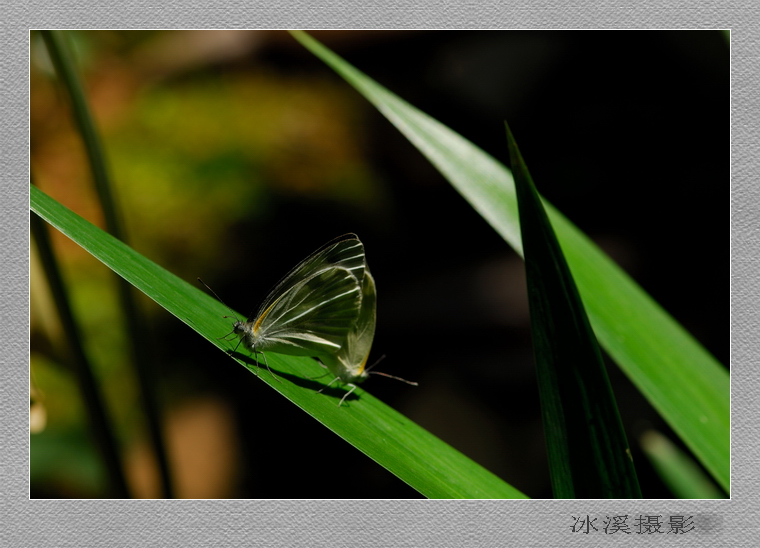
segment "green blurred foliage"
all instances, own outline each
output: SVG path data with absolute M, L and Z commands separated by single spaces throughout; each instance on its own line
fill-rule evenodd
M 171 61 L 171 50 L 181 58 L 181 32 L 69 32 L 93 113 L 100 130 L 131 246 L 188 281 L 203 273 L 223 272 L 238 262 L 221 242 L 266 237 L 265 230 L 240 233 L 240 227 L 263 226 L 266 218 L 277 214 L 277 204 L 284 199 L 313 200 L 348 210 L 371 212 L 383 201 L 381 182 L 366 165 L 362 143 L 355 140 L 356 126 L 362 123 L 357 96 L 336 81 L 297 72 L 284 75 L 257 65 L 254 50 L 244 66 L 224 67 L 198 59 L 203 68 L 157 63 L 157 54 Z M 53 234 L 76 314 L 121 439 L 127 446 L 141 436 L 143 430 L 133 374 L 127 360 L 124 326 L 117 307 L 112 273 L 58 234 Z M 32 328 L 32 372 L 49 414 L 46 430 L 32 437 L 32 479 L 91 475 L 81 484 L 93 486 L 98 464 L 88 444 L 78 393 L 65 372 L 65 345 L 55 333 L 55 310 L 42 291 L 33 292 Z M 44 191 L 96 223 L 101 217 L 89 180 L 86 162 L 63 93 L 58 89 L 42 41 L 32 39 L 31 90 L 31 162 L 35 181 Z M 141 302 L 151 322 L 157 322 L 158 307 L 146 299 Z M 32 269 L 33 287 L 41 287 L 38 269 Z M 70 496 L 92 496 L 96 489 Z M 192 380 L 183 385 L 192 391 Z M 88 455 L 83 461 L 73 455 Z

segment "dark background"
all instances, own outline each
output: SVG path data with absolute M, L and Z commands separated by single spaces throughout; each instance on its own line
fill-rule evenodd
M 318 246 L 345 231 L 360 234 L 378 287 L 378 326 L 371 359 L 387 355 L 378 370 L 421 382 L 419 389 L 375 376 L 365 388 L 533 498 L 551 498 L 533 365 L 522 261 L 392 125 L 285 32 L 241 32 L 236 40 L 196 63 L 169 63 L 158 56 L 172 32 L 84 32 L 77 38 L 84 71 L 113 156 L 129 149 L 120 135 L 131 134 L 149 143 L 151 133 L 127 122 L 134 105 L 149 104 L 150 96 L 179 97 L 253 73 L 302 92 L 288 101 L 309 101 L 324 89 L 338 89 L 337 108 L 346 118 L 324 116 L 344 128 L 339 132 L 294 114 L 291 138 L 278 136 L 280 147 L 260 154 L 283 165 L 226 152 L 192 169 L 212 193 L 222 188 L 240 169 L 257 189 L 249 210 L 237 215 L 208 199 L 219 210 L 200 219 L 190 211 L 152 225 L 132 221 L 131 231 L 136 249 L 189 281 L 200 274 L 236 311 L 253 312 L 277 279 Z M 722 363 L 728 364 L 728 346 L 719 332 L 717 246 L 717 179 L 728 170 L 723 151 L 728 128 L 720 102 L 728 97 L 729 44 L 720 32 L 548 32 L 516 31 L 324 32 L 311 34 L 363 72 L 505 163 L 507 157 L 503 121 L 507 119 L 541 193 L 611 256 Z M 170 420 L 175 409 L 224 409 L 215 430 L 228 428 L 227 449 L 189 428 L 174 452 L 208 454 L 205 465 L 178 473 L 181 486 L 229 467 L 228 487 L 180 490 L 181 496 L 244 498 L 401 498 L 421 496 L 255 379 L 171 316 L 154 309 L 149 319 L 159 365 L 157 388 Z M 87 218 L 94 218 L 50 161 L 52 128 L 65 126 L 65 107 L 32 67 L 32 166 L 44 190 Z M 638 447 L 637 436 L 650 427 L 675 436 L 611 361 L 609 372 L 629 437 L 645 498 L 670 498 Z M 90 491 L 66 485 L 34 453 L 54 454 L 65 446 L 32 438 L 33 496 L 102 496 L 95 481 Z M 358 165 L 356 200 L 350 170 L 336 174 L 331 192 L 315 192 L 308 185 L 326 171 L 323 158 L 333 154 L 334 166 Z M 142 432 L 138 412 L 116 411 L 126 440 L 139 446 Z M 33 376 L 35 351 L 49 359 L 46 332 L 32 318 Z M 142 214 L 151 206 L 144 195 L 124 202 Z M 129 458 L 135 478 L 151 459 Z M 48 429 L 38 436 L 53 437 L 56 416 L 50 413 Z M 208 40 L 198 33 L 184 37 L 194 45 Z M 224 465 L 214 459 L 221 451 L 234 455 Z M 135 482 L 151 497 L 151 481 Z M 173 192 L 191 192 L 185 180 Z M 171 122 L 170 105 L 158 111 Z M 130 178 L 120 183 L 128 194 Z M 282 117 L 272 131 L 283 130 Z M 160 149 L 160 140 L 145 147 Z

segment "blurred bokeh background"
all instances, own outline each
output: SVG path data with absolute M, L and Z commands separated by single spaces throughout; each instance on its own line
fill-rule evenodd
M 274 282 L 310 252 L 337 235 L 354 231 L 362 238 L 378 288 L 378 327 L 371 360 L 386 354 L 380 370 L 420 382 L 417 388 L 375 376 L 365 388 L 531 497 L 551 497 L 531 347 L 522 260 L 391 125 L 341 79 L 284 31 L 82 31 L 69 34 L 103 142 L 133 248 L 192 284 L 199 275 L 233 308 L 245 314 L 255 310 Z M 508 119 L 539 190 L 613 258 L 725 365 L 729 359 L 721 314 L 717 219 L 720 176 L 729 175 L 726 156 L 729 45 L 721 32 L 323 31 L 310 33 L 362 71 L 502 161 L 507 161 L 503 121 Z M 310 418 L 151 301 L 140 300 L 157 366 L 154 372 L 177 496 L 193 498 L 406 498 L 420 495 Z M 66 346 L 33 246 L 31 278 L 31 381 L 38 406 L 31 416 L 31 497 L 107 497 L 104 470 L 89 435 L 80 396 L 67 366 Z M 64 236 L 52 234 L 121 447 L 133 497 L 159 497 L 158 471 L 147 438 L 111 272 Z M 83 149 L 40 37 L 31 33 L 31 172 L 41 189 L 87 219 L 103 226 Z M 650 427 L 675 436 L 613 363 L 607 363 L 646 498 L 671 497 L 638 448 L 637 436 Z

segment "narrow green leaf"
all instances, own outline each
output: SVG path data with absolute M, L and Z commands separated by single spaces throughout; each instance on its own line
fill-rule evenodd
M 130 496 L 118 442 L 114 434 L 113 423 L 104 400 L 101 390 L 87 354 L 79 325 L 74 316 L 60 266 L 49 236 L 49 226 L 35 214 L 30 217 L 30 227 L 34 241 L 67 341 L 69 360 L 77 380 L 80 396 L 86 409 L 91 433 L 101 457 L 108 479 L 110 493 L 104 493 L 113 497 L 126 498 Z
M 641 495 L 628 444 L 599 348 L 568 266 L 529 172 L 509 127 L 505 123 L 510 161 L 515 181 L 525 262 L 535 358 L 553 490 L 556 498 L 640 498 Z
M 545 207 L 563 250 L 599 342 L 724 489 L 729 490 L 730 438 L 729 376 L 726 369 L 587 237 L 554 208 L 544 200 Z M 517 252 L 522 253 L 513 180 L 508 169 L 468 141 L 391 93 L 334 54 L 303 32 L 297 31 L 292 35 L 348 81 L 403 133 Z
M 358 449 L 429 498 L 526 498 L 526 496 L 359 387 L 341 408 L 336 404 L 345 393 L 343 389 L 327 389 L 324 394 L 316 393 L 327 381 L 322 368 L 311 359 L 273 354 L 267 354 L 268 364 L 279 380 L 259 368 L 252 358 L 236 353 L 236 360 L 256 374 L 259 378 Z M 69 210 L 33 186 L 30 193 L 32 210 L 156 302 L 222 350 L 230 350 L 233 344 L 217 339 L 231 330 L 230 322 L 222 318 L 230 311 L 215 299 L 172 274 Z
M 105 220 L 107 230 L 117 238 L 127 241 L 115 192 L 110 181 L 105 154 L 85 94 L 75 67 L 73 56 L 67 44 L 67 35 L 64 31 L 41 30 L 42 36 L 59 78 L 71 101 L 73 118 L 78 129 L 87 154 L 89 166 Z M 174 498 L 174 489 L 169 467 L 167 453 L 161 430 L 161 414 L 155 393 L 156 384 L 153 375 L 155 368 L 149 346 L 144 320 L 130 286 L 119 279 L 117 286 L 120 302 L 128 330 L 132 360 L 139 384 L 141 404 L 147 420 L 149 436 L 158 461 L 162 491 L 165 498 Z

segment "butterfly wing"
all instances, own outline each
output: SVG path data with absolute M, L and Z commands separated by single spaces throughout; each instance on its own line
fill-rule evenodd
M 360 311 L 356 322 L 347 335 L 345 344 L 334 354 L 324 356 L 319 358 L 335 376 L 345 383 L 360 382 L 367 378 L 365 369 L 374 337 L 376 322 L 376 289 L 374 280 L 365 264 L 365 275 L 362 287 L 362 298 Z
M 359 316 L 362 298 L 361 289 L 365 274 L 364 247 L 355 235 L 346 235 L 330 242 L 308 257 L 287 274 L 266 299 L 252 325 L 258 350 L 270 350 L 278 353 L 315 356 L 334 353 L 342 347 L 349 332 Z
M 260 317 L 265 311 L 269 309 L 278 298 L 299 282 L 330 268 L 339 267 L 349 270 L 356 278 L 361 286 L 363 279 L 365 264 L 364 246 L 355 234 L 346 234 L 332 240 L 308 256 L 287 273 L 269 293 L 254 317 L 249 318 L 249 322 Z

